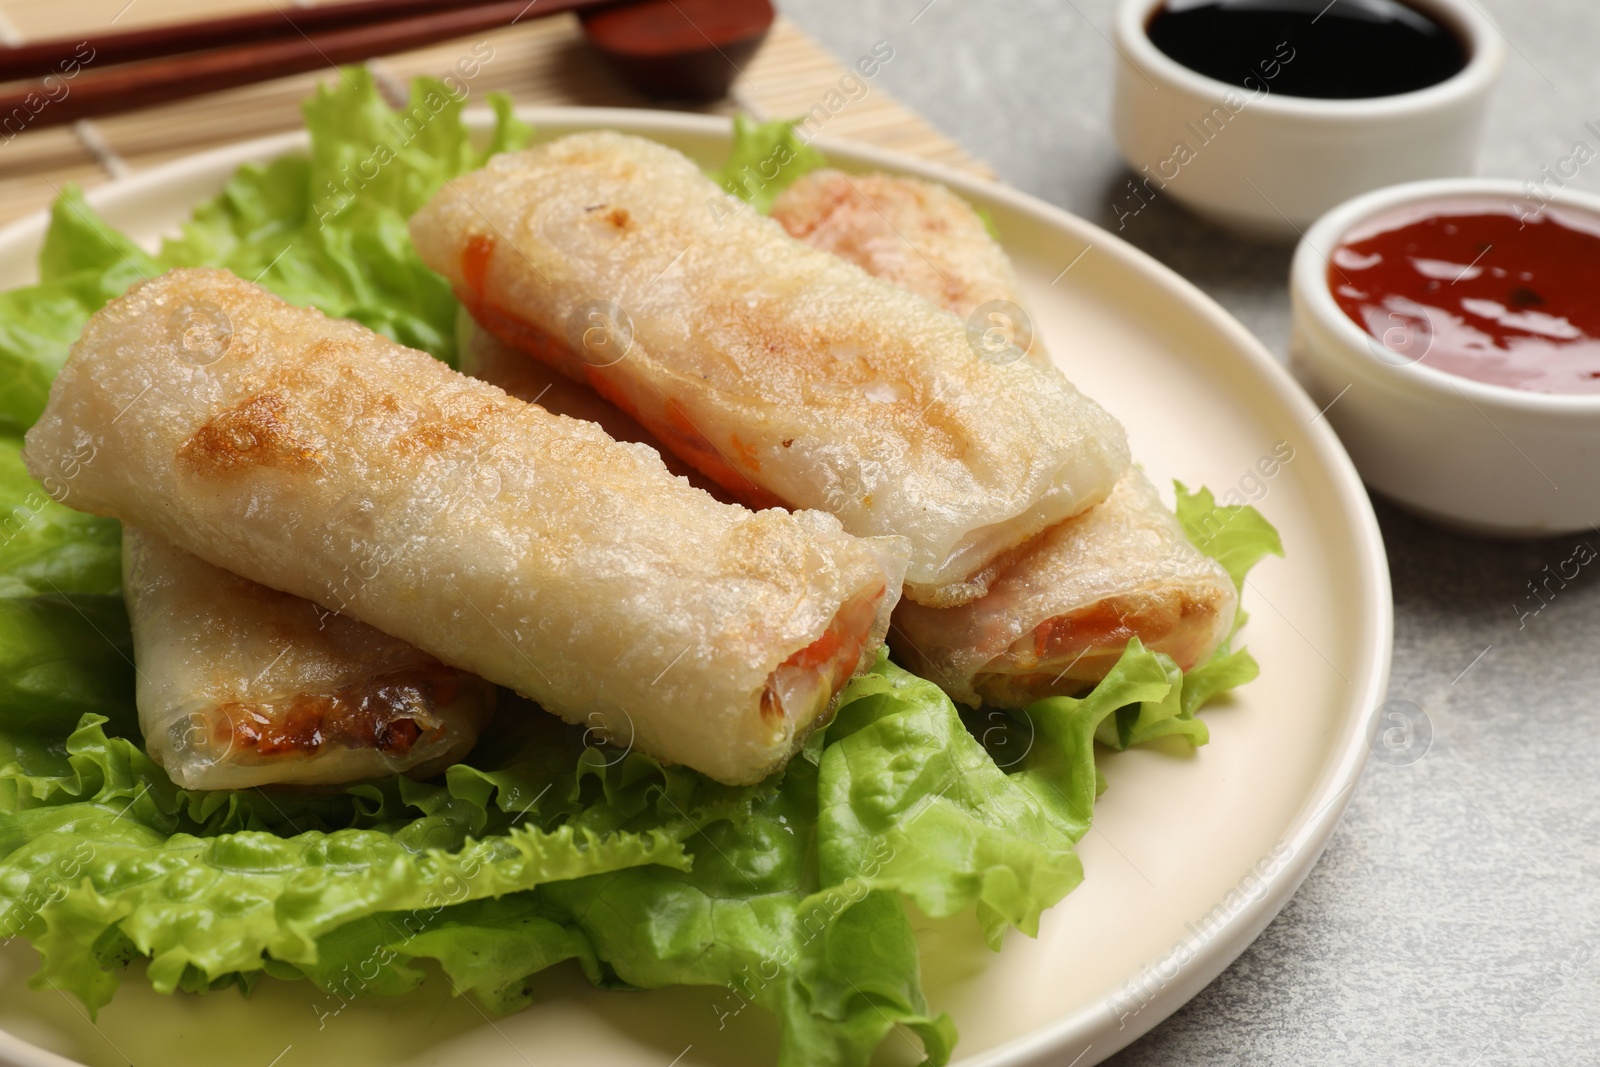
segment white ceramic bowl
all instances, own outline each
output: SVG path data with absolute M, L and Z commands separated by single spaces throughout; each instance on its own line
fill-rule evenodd
M 1382 97 L 1343 100 L 1294 97 L 1267 91 L 1242 89 L 1191 70 L 1157 49 L 1146 32 L 1148 21 L 1165 0 L 1123 0 L 1114 31 L 1118 52 L 1113 125 L 1118 146 L 1144 196 L 1169 196 L 1217 223 L 1258 236 L 1293 237 L 1331 207 L 1363 192 L 1406 181 L 1473 174 L 1487 100 L 1504 64 L 1504 37 L 1471 0 L 1404 0 L 1454 30 L 1467 46 L 1468 64 L 1448 80 L 1422 90 Z
M 1591 530 L 1600 523 L 1600 394 L 1549 394 L 1478 382 L 1395 356 L 1343 312 L 1327 286 L 1328 258 L 1346 234 L 1363 221 L 1406 205 L 1451 199 L 1494 200 L 1537 211 L 1517 181 L 1462 178 L 1409 183 L 1372 192 L 1341 205 L 1314 223 L 1298 246 L 1291 267 L 1292 315 L 1290 366 L 1343 441 L 1368 486 L 1427 516 L 1477 532 L 1502 536 L 1538 536 Z M 1549 203 L 1600 218 L 1600 197 L 1561 191 Z

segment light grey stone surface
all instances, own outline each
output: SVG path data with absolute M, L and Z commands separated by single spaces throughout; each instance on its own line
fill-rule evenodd
M 1393 573 L 1397 632 L 1391 696 L 1423 708 L 1435 734 L 1427 756 L 1407 767 L 1372 762 L 1328 851 L 1291 904 L 1233 966 L 1176 1015 L 1112 1061 L 1120 1067 L 1231 1064 L 1600 1064 L 1600 562 L 1588 565 L 1535 617 L 1527 583 L 1571 556 L 1576 538 L 1504 544 L 1480 541 L 1431 527 L 1380 501 L 1378 507 Z M 783 11 L 836 54 L 849 60 L 887 39 L 896 52 L 874 84 L 905 101 L 994 167 L 1011 184 L 1116 230 L 1115 198 L 1126 177 L 1109 128 L 1111 0 L 789 0 Z M 1591 0 L 1479 0 L 1499 22 L 1511 46 L 1505 75 L 1493 101 L 1481 173 L 1526 180 L 1568 154 L 1600 111 L 1600 7 Z M 1127 223 L 1122 235 L 1203 287 L 1281 355 L 1288 335 L 1287 270 L 1291 246 L 1239 242 L 1161 199 Z M 1600 159 L 1572 184 L 1600 191 Z

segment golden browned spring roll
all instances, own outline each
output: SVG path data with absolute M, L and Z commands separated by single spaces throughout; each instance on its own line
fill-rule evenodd
M 155 535 L 127 526 L 123 540 L 124 585 L 139 670 L 138 709 L 148 752 L 180 786 L 198 791 L 268 785 L 333 785 L 402 771 L 423 778 L 461 760 L 471 748 L 494 707 L 494 685 L 439 661 L 404 642 L 308 600 L 268 588 L 206 563 Z M 474 332 L 462 337 L 462 370 L 554 412 L 594 421 L 618 440 L 654 442 L 632 420 L 585 388 L 511 350 L 486 344 Z M 669 455 L 664 457 L 674 474 L 700 477 Z
M 494 687 L 483 679 L 445 665 L 415 647 L 345 616 L 222 570 L 152 534 L 129 525 L 123 532 L 124 584 L 138 670 L 137 703 L 148 752 L 178 784 L 191 789 L 233 789 L 264 785 L 329 785 L 398 772 L 427 776 L 459 760 L 472 748 L 494 705 Z
M 966 317 L 986 302 L 1000 300 L 1022 305 L 1021 291 L 1011 262 L 974 208 L 946 187 L 937 183 L 876 172 L 851 175 L 831 168 L 821 168 L 804 174 L 776 198 L 770 215 L 793 237 L 858 265 L 867 272 Z M 1027 355 L 1048 361 L 1041 344 L 1028 345 Z
M 1131 468 L 1108 499 L 994 562 L 968 581 L 980 598 L 945 611 L 904 601 L 896 612 L 891 644 L 900 662 L 939 683 L 955 700 L 1019 708 L 1045 696 L 1081 694 L 1102 679 L 1134 636 L 1187 669 L 1206 661 L 1232 629 L 1238 594 L 1223 567 L 1196 549 L 1143 473 Z M 1021 301 L 1010 261 L 971 206 L 941 185 L 886 174 L 847 175 L 821 169 L 804 176 L 776 199 L 773 214 L 792 235 L 853 260 L 880 278 L 911 289 L 963 316 L 990 300 Z M 1036 338 L 1029 356 L 1048 357 Z
M 1184 670 L 1204 662 L 1230 633 L 1237 605 L 1236 589 L 1220 565 L 1197 550 L 1142 472 L 1129 471 L 1107 501 L 1056 527 L 1002 560 L 978 580 L 988 589 L 981 598 L 955 609 L 934 609 L 904 602 L 896 612 L 890 641 L 898 662 L 940 685 L 953 699 L 973 705 L 1021 708 L 1047 696 L 1080 694 L 1094 687 L 1117 662 L 1131 638 L 1138 637 L 1147 648 L 1167 654 Z
M 410 223 L 422 259 L 451 279 L 464 303 L 493 334 L 591 386 L 644 425 L 668 447 L 748 504 L 826 509 L 857 535 L 903 534 L 912 542 L 906 594 L 940 604 L 995 556 L 1106 497 L 1127 465 L 1122 428 L 1050 365 L 979 358 L 962 318 L 789 237 L 778 224 L 742 208 L 678 152 L 641 138 L 603 132 L 572 135 L 533 150 L 497 156 L 483 169 L 449 184 Z
M 904 542 L 853 538 L 822 512 L 750 511 L 716 501 L 668 472 L 653 449 L 616 442 L 593 424 L 557 416 L 347 321 L 296 308 L 224 272 L 187 269 L 136 286 L 92 318 L 52 387 L 46 412 L 27 435 L 25 459 L 37 476 L 59 472 L 66 504 L 150 529 L 211 564 L 349 615 L 642 751 L 735 784 L 757 781 L 792 755 L 854 671 L 871 661 L 897 596 Z M 196 317 L 213 323 L 210 344 L 194 342 Z

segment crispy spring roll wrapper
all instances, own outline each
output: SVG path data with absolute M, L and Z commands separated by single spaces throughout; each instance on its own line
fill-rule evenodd
M 858 265 L 872 276 L 897 285 L 965 318 L 986 302 L 999 300 L 1022 306 L 1020 286 L 1008 256 L 971 205 L 941 184 L 877 172 L 849 175 L 831 168 L 822 168 L 804 174 L 776 198 L 770 215 L 793 237 Z M 1036 337 L 1026 353 L 1032 359 L 1049 362 L 1043 346 Z
M 215 567 L 155 535 L 129 525 L 123 533 L 124 586 L 138 667 L 137 704 L 148 752 L 181 787 L 198 790 L 235 789 L 266 785 L 333 785 L 394 773 L 429 776 L 460 760 L 471 749 L 494 707 L 495 688 L 485 680 L 445 665 L 415 647 L 353 619 Z
M 484 168 L 448 184 L 410 223 L 421 258 L 450 279 L 479 322 L 505 341 L 590 386 L 635 418 L 669 448 L 747 504 L 826 509 L 857 535 L 903 534 L 912 542 L 906 594 L 927 603 L 944 603 L 962 580 L 1043 529 L 1104 499 L 1128 464 L 1122 427 L 1053 368 L 1022 359 L 998 364 L 979 357 L 962 319 L 829 253 L 807 247 L 727 195 L 681 154 L 649 140 L 603 131 L 572 135 L 528 151 L 497 156 Z
M 899 663 L 939 684 L 954 699 L 972 705 L 1020 708 L 1046 696 L 1082 694 L 1103 679 L 1133 637 L 1173 658 L 1185 671 L 1205 661 L 1230 632 L 1237 607 L 1236 589 L 1221 566 L 1195 549 L 1142 471 L 1131 470 L 1108 499 L 1081 516 L 1061 524 L 997 562 L 982 578 L 988 594 L 962 607 L 938 610 L 903 602 L 895 615 L 891 644 Z
M 1192 545 L 1143 472 L 1130 468 L 1108 500 L 1057 526 L 968 579 L 980 599 L 943 611 L 905 602 L 897 609 L 890 641 L 899 661 L 937 681 L 957 700 L 1018 708 L 1050 695 L 1074 695 L 1093 687 L 1117 661 L 1131 636 L 1170 656 L 1185 670 L 1207 660 L 1232 629 L 1238 594 L 1226 570 Z M 772 213 L 793 236 L 856 262 L 875 276 L 918 293 L 965 317 L 990 300 L 1021 301 L 1011 262 L 970 205 L 940 185 L 881 173 L 852 176 L 821 169 L 799 179 L 777 199 Z M 1028 356 L 1049 359 L 1037 337 Z
M 830 708 L 839 688 L 874 655 L 897 594 L 905 547 L 899 539 L 857 540 L 823 513 L 752 512 L 716 501 L 668 472 L 653 449 L 616 442 L 592 424 L 557 416 L 361 327 L 292 306 L 223 271 L 182 270 L 137 286 L 93 317 L 52 387 L 46 412 L 26 437 L 29 470 L 57 478 L 65 504 L 148 528 L 217 567 L 345 613 L 455 666 L 526 695 L 569 721 L 589 725 L 617 742 L 732 783 L 752 783 L 782 764 Z
M 661 446 L 660 442 L 635 420 L 584 385 L 578 384 L 548 365 L 531 359 L 482 328 L 464 308 L 459 311 L 455 330 L 459 368 L 463 373 L 493 384 L 516 398 L 538 405 L 555 414 L 595 423 L 618 442 L 644 444 L 656 450 L 669 471 L 723 501 L 734 503 L 720 486 Z

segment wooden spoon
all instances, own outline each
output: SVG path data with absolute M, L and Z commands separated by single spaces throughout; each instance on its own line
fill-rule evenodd
M 0 79 L 46 74 L 42 80 L 0 92 L 0 120 L 6 134 L 126 111 L 293 74 L 403 51 L 548 15 L 578 10 L 585 34 L 622 78 L 649 96 L 688 100 L 721 98 L 764 37 L 775 15 L 769 0 L 503 0 L 449 4 L 446 0 L 360 0 L 278 13 L 261 13 L 94 37 L 58 40 L 0 49 Z

